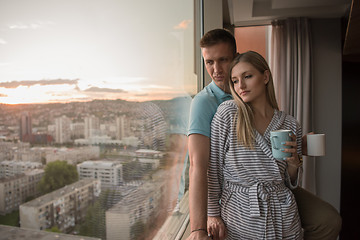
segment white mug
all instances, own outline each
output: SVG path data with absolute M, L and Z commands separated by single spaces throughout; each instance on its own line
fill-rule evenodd
M 310 156 L 324 156 L 325 154 L 325 134 L 308 134 L 307 137 L 307 155 Z

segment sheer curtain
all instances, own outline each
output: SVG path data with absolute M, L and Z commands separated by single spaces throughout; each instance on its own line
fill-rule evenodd
M 311 46 L 310 21 L 306 18 L 291 18 L 284 20 L 279 20 L 272 22 L 271 65 L 275 86 L 275 90 L 280 109 L 295 117 L 302 126 L 304 135 L 312 130 L 312 108 L 311 104 L 312 92 Z M 316 193 L 315 184 L 315 161 L 311 158 L 304 157 L 304 172 L 302 186 L 311 192 Z

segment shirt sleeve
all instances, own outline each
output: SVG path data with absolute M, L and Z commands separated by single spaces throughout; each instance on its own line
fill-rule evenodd
M 211 104 L 208 98 L 201 96 L 195 96 L 191 103 L 190 110 L 189 120 L 188 135 L 195 134 L 201 134 L 210 138 L 211 131 L 210 129 L 210 125 L 214 114 L 216 110 Z
M 221 114 L 216 113 L 213 119 L 211 126 L 210 153 L 210 157 L 208 173 L 208 216 L 220 216 L 220 206 L 219 202 L 222 194 L 222 189 L 224 178 L 223 173 L 225 156 L 227 149 L 226 145 L 226 141 L 229 131 L 229 124 L 219 115 Z

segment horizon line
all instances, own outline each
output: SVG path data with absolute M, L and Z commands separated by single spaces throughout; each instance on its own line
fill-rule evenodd
M 119 98 L 115 99 L 100 99 L 82 100 L 84 101 L 79 100 L 61 101 L 42 102 L 22 103 L 4 103 L 0 102 L 0 104 L 5 105 L 9 105 L 13 106 L 18 105 L 34 105 L 39 104 L 37 105 L 54 104 L 60 104 L 79 103 L 86 103 L 96 101 L 119 101 L 134 102 L 134 103 L 138 102 L 142 102 L 161 101 L 167 101 L 172 100 L 178 98 L 187 96 L 192 97 L 192 95 L 185 95 L 185 94 L 181 96 L 177 96 L 170 98 L 157 99 L 145 100 L 128 100 Z

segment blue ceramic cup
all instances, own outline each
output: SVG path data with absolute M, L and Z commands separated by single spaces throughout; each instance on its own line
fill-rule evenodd
M 290 138 L 291 130 L 275 130 L 277 131 L 272 131 L 270 132 L 270 136 L 272 152 L 274 158 L 280 160 L 284 160 L 284 158 L 286 158 L 291 157 L 291 153 L 288 153 L 281 151 L 286 148 L 290 148 L 290 146 L 287 146 L 283 145 L 284 142 L 291 141 L 291 136 Z

